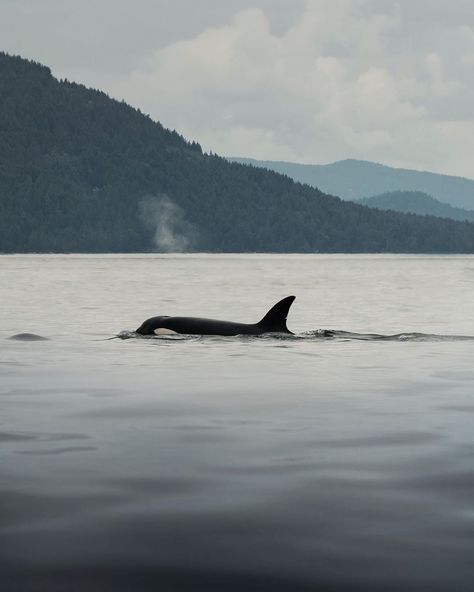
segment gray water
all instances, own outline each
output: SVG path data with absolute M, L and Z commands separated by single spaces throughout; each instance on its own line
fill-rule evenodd
M 19 256 L 0 256 L 0 578 L 5 592 L 277 591 L 466 591 L 474 589 L 474 298 L 474 257 L 299 255 L 73 255 Z M 295 337 L 134 337 L 131 333 L 145 318 L 156 315 L 193 315 L 256 323 L 277 300 L 291 294 L 298 296 L 287 319 Z M 30 333 L 48 340 L 7 339 L 20 333 Z M 119 333 L 132 338 L 106 340 Z

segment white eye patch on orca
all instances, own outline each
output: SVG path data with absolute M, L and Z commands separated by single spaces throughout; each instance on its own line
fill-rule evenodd
M 177 334 L 177 332 L 163 327 L 160 327 L 154 330 L 154 334 L 159 336 L 160 335 L 173 335 Z

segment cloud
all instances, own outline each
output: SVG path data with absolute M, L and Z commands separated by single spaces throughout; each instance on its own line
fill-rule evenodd
M 223 154 L 312 162 L 327 162 L 348 157 L 363 158 L 396 165 L 474 176 L 471 154 L 474 150 L 474 3 L 470 0 L 238 0 L 227 2 L 220 0 L 109 0 L 76 2 L 67 0 L 0 0 L 0 33 L 3 49 L 50 64 L 56 75 L 100 88 L 117 98 L 127 100 L 167 126 L 201 142 L 205 149 Z
M 142 60 L 114 91 L 167 125 L 202 143 L 205 148 L 222 154 L 293 160 L 301 162 L 325 162 L 348 157 L 364 158 L 394 165 L 421 168 L 474 176 L 470 155 L 474 152 L 474 16 L 470 3 L 454 0 L 443 8 L 442 3 L 419 1 L 414 9 L 409 2 L 362 0 L 309 0 L 298 18 L 283 32 L 274 32 L 264 10 L 257 8 L 242 9 L 226 25 L 207 28 L 194 37 L 173 43 L 150 54 Z

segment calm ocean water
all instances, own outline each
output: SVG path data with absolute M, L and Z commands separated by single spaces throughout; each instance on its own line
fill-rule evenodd
M 301 255 L 21 255 L 0 257 L 0 578 L 4 592 L 293 591 L 472 591 L 474 586 L 474 339 L 474 257 Z M 122 331 L 133 330 L 146 318 L 157 314 L 203 316 L 246 322 L 257 322 L 277 300 L 291 294 L 297 295 L 287 323 L 297 337 L 167 337 L 105 340 Z M 12 340 L 8 337 L 25 331 L 49 338 L 44 341 Z M 325 339 L 320 329 L 351 332 Z M 370 333 L 399 336 L 389 339 L 363 337 Z

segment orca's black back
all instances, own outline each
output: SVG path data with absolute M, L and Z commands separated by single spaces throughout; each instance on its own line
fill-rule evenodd
M 259 334 L 264 332 L 257 325 L 232 322 L 212 319 L 191 317 L 168 317 L 161 322 L 161 327 L 183 334 L 198 335 L 212 335 L 233 336 L 241 334 L 247 334 L 252 335 Z
M 150 335 L 156 333 L 158 329 L 167 329 L 181 334 L 200 335 L 220 335 L 224 336 L 247 335 L 257 335 L 267 333 L 292 333 L 287 329 L 286 322 L 289 309 L 296 297 L 290 296 L 280 301 L 271 308 L 259 323 L 249 324 L 204 318 L 190 317 L 178 317 L 160 316 L 149 318 L 135 331 L 139 334 Z

